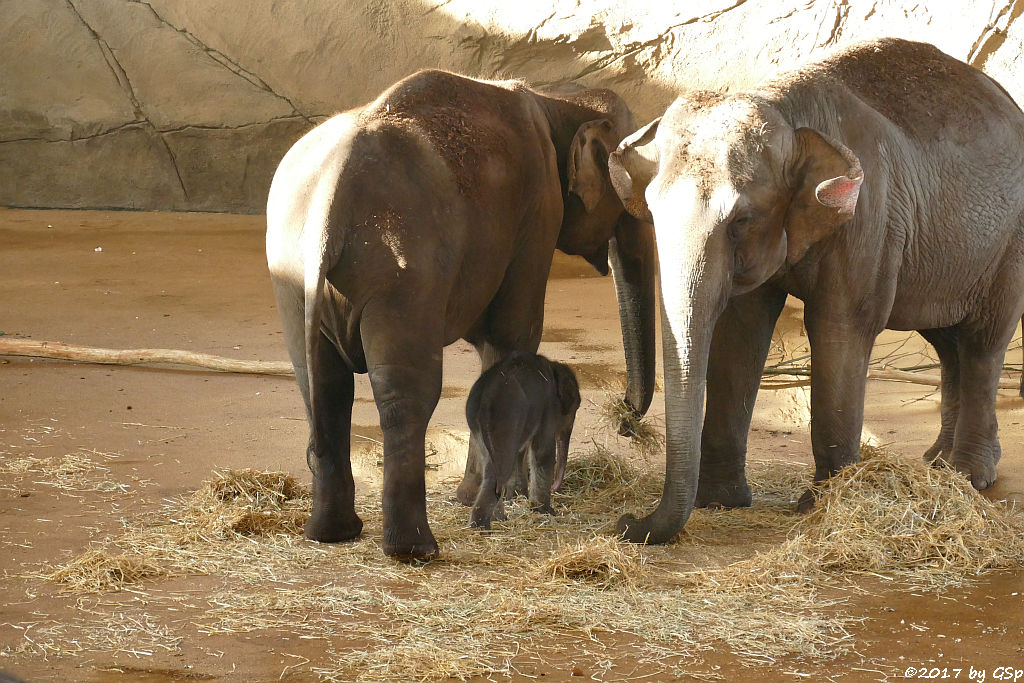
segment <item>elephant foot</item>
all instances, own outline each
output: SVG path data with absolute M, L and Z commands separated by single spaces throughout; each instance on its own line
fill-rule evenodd
M 990 487 L 996 482 L 997 476 L 995 463 L 987 459 L 976 458 L 972 460 L 962 459 L 954 459 L 953 465 L 957 471 L 966 476 L 970 481 L 974 489 L 978 491 L 982 491 Z
M 969 456 L 961 453 L 949 453 L 952 449 L 940 452 L 929 460 L 929 455 L 935 447 L 926 452 L 924 457 L 925 461 L 935 467 L 948 466 L 953 468 L 968 478 L 975 489 L 981 491 L 991 487 L 997 480 L 996 465 L 1000 455 L 1000 449 L 998 444 L 986 454 Z
M 455 496 L 459 503 L 465 506 L 469 507 L 473 506 L 479 493 L 481 482 L 480 476 L 474 477 L 466 474 L 456 491 Z
M 695 507 L 712 508 L 735 508 L 750 507 L 752 503 L 752 494 L 745 478 L 738 481 L 723 481 L 709 482 L 702 479 L 699 483 L 695 501 Z
M 326 514 L 314 512 L 304 525 L 304 534 L 307 539 L 323 543 L 332 543 L 348 541 L 355 539 L 360 535 L 363 525 L 362 521 L 354 512 L 349 516 L 341 518 L 335 515 Z
M 469 527 L 487 531 L 491 530 L 492 526 L 490 519 L 477 518 L 473 518 L 470 522 Z
M 924 463 L 935 466 L 945 465 L 949 464 L 952 450 L 952 441 L 947 439 L 940 438 L 929 448 L 925 452 L 922 457 Z
M 796 509 L 798 513 L 805 514 L 812 511 L 816 502 L 817 494 L 816 489 L 812 488 L 805 491 L 800 498 L 797 503 Z
M 426 561 L 436 558 L 439 554 L 439 548 L 430 530 L 427 528 L 423 530 L 414 529 L 412 533 L 390 533 L 386 531 L 383 543 L 383 551 L 388 556 L 403 562 Z
M 531 504 L 530 509 L 534 512 L 541 514 L 544 514 L 552 516 L 556 516 L 556 513 L 552 506 L 548 503 L 546 504 Z

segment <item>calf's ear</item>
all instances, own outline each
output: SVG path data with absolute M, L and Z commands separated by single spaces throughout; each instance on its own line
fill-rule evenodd
M 841 225 L 853 217 L 864 178 L 864 173 L 859 161 L 852 151 L 841 143 L 810 128 L 800 128 L 795 131 L 797 140 L 797 149 L 790 175 L 795 179 L 795 187 L 785 219 L 785 227 L 787 238 L 787 263 L 798 262 L 812 245 L 831 234 Z
M 559 363 L 552 363 L 556 386 L 556 392 L 561 410 L 562 414 L 568 414 L 579 407 L 581 400 L 577 380 L 572 370 L 566 365 Z

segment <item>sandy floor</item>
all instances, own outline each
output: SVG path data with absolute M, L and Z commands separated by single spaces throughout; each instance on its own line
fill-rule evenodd
M 321 646 L 283 647 L 279 632 L 220 635 L 198 634 L 186 613 L 170 620 L 183 640 L 175 653 L 96 653 L 44 658 L 25 650 L 34 630 L 84 608 L 80 600 L 26 574 L 64 561 L 121 529 L 121 520 L 149 511 L 162 500 L 192 491 L 218 467 L 284 470 L 307 482 L 304 452 L 307 431 L 293 379 L 159 368 L 125 368 L 10 358 L 0 360 L 0 465 L 22 458 L 82 454 L 105 467 L 105 479 L 121 483 L 116 490 L 67 490 L 0 470 L 0 668 L 33 680 L 160 681 L 200 678 L 276 681 L 295 662 L 289 652 L 313 659 Z M 263 226 L 261 217 L 185 214 L 0 210 L 0 330 L 6 335 L 113 348 L 178 348 L 245 359 L 282 360 L 285 356 L 263 253 Z M 765 681 L 829 675 L 842 680 L 878 680 L 876 660 L 920 666 L 946 666 L 987 670 L 1006 665 L 1024 668 L 1024 573 L 999 573 L 953 596 L 888 593 L 883 581 L 867 584 L 867 593 L 848 595 L 844 610 L 868 618 L 852 629 L 856 653 L 825 663 L 777 661 Z M 620 381 L 624 370 L 611 278 L 584 277 L 590 268 L 581 261 L 559 257 L 549 286 L 543 353 L 574 365 L 586 395 L 573 442 L 579 446 L 598 426 L 597 409 L 607 385 Z M 938 429 L 938 395 L 931 387 L 872 381 L 868 389 L 866 435 L 914 459 L 931 444 Z M 444 392 L 429 433 L 435 480 L 461 472 L 466 431 L 462 405 L 479 367 L 471 347 L 460 342 L 445 351 Z M 761 392 L 750 439 L 750 458 L 810 462 L 806 389 Z M 1001 391 L 998 406 L 1004 457 L 990 498 L 1024 501 L 1024 401 L 1011 391 Z M 923 343 L 914 335 L 886 333 L 876 351 L 902 367 L 919 364 Z M 357 377 L 354 431 L 366 445 L 380 433 L 366 378 Z M 628 647 L 609 673 L 568 645 L 566 659 L 597 680 L 621 680 L 645 671 L 632 665 Z M 702 672 L 728 681 L 748 676 L 741 660 L 724 648 L 705 657 Z M 791 348 L 801 343 L 798 307 L 787 309 L 780 339 Z M 113 619 L 118 601 L 89 602 L 98 619 Z M 217 584 L 216 576 L 179 580 L 199 593 Z M 569 670 L 538 667 L 523 672 L 559 681 Z M 314 679 L 308 668 L 295 667 L 288 680 Z M 651 413 L 656 420 L 664 413 L 660 392 Z M 1019 338 L 1006 362 L 1020 364 Z

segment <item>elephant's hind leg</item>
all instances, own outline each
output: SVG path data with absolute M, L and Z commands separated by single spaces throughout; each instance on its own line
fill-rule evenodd
M 313 475 L 313 502 L 312 513 L 305 525 L 305 534 L 308 539 L 324 542 L 339 542 L 355 538 L 361 533 L 362 523 L 354 508 L 354 481 L 351 468 L 350 453 L 351 416 L 354 390 L 353 374 L 335 349 L 325 338 L 321 337 L 315 347 L 314 365 L 310 374 L 311 412 L 310 420 L 311 434 L 307 457 L 307 462 Z
M 961 331 L 959 343 L 960 385 L 960 409 L 956 425 L 951 455 L 948 459 L 951 465 L 969 478 L 975 489 L 984 490 L 996 482 L 996 465 L 1001 455 L 995 406 L 999 379 L 1005 355 L 1005 349 L 1010 337 L 1009 333 L 992 344 L 990 335 L 968 335 Z
M 940 360 L 941 372 L 941 424 L 939 434 L 935 442 L 924 454 L 923 458 L 926 463 L 938 465 L 943 464 L 950 464 L 956 427 L 960 409 L 960 370 L 957 332 L 953 327 L 940 329 L 921 330 L 920 334 L 934 347 Z
M 374 310 L 365 309 L 360 327 L 369 377 L 379 414 L 383 438 L 384 477 L 382 499 L 383 525 L 383 550 L 388 555 L 403 560 L 428 559 L 438 555 L 438 547 L 427 521 L 425 481 L 425 436 L 428 423 L 440 396 L 442 380 L 442 333 L 434 328 L 441 317 L 420 302 L 408 302 L 408 307 L 382 305 Z

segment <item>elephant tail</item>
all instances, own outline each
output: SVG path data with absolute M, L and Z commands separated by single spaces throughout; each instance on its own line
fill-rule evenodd
M 306 234 L 311 237 L 304 246 L 305 255 L 303 261 L 306 265 L 304 276 L 304 317 L 306 373 L 309 387 L 309 406 L 312 416 L 317 414 L 314 408 L 318 400 L 314 378 L 317 368 L 319 350 L 318 345 L 322 343 L 321 324 L 324 302 L 324 290 L 327 270 L 330 266 L 327 245 L 327 229 L 311 230 Z

